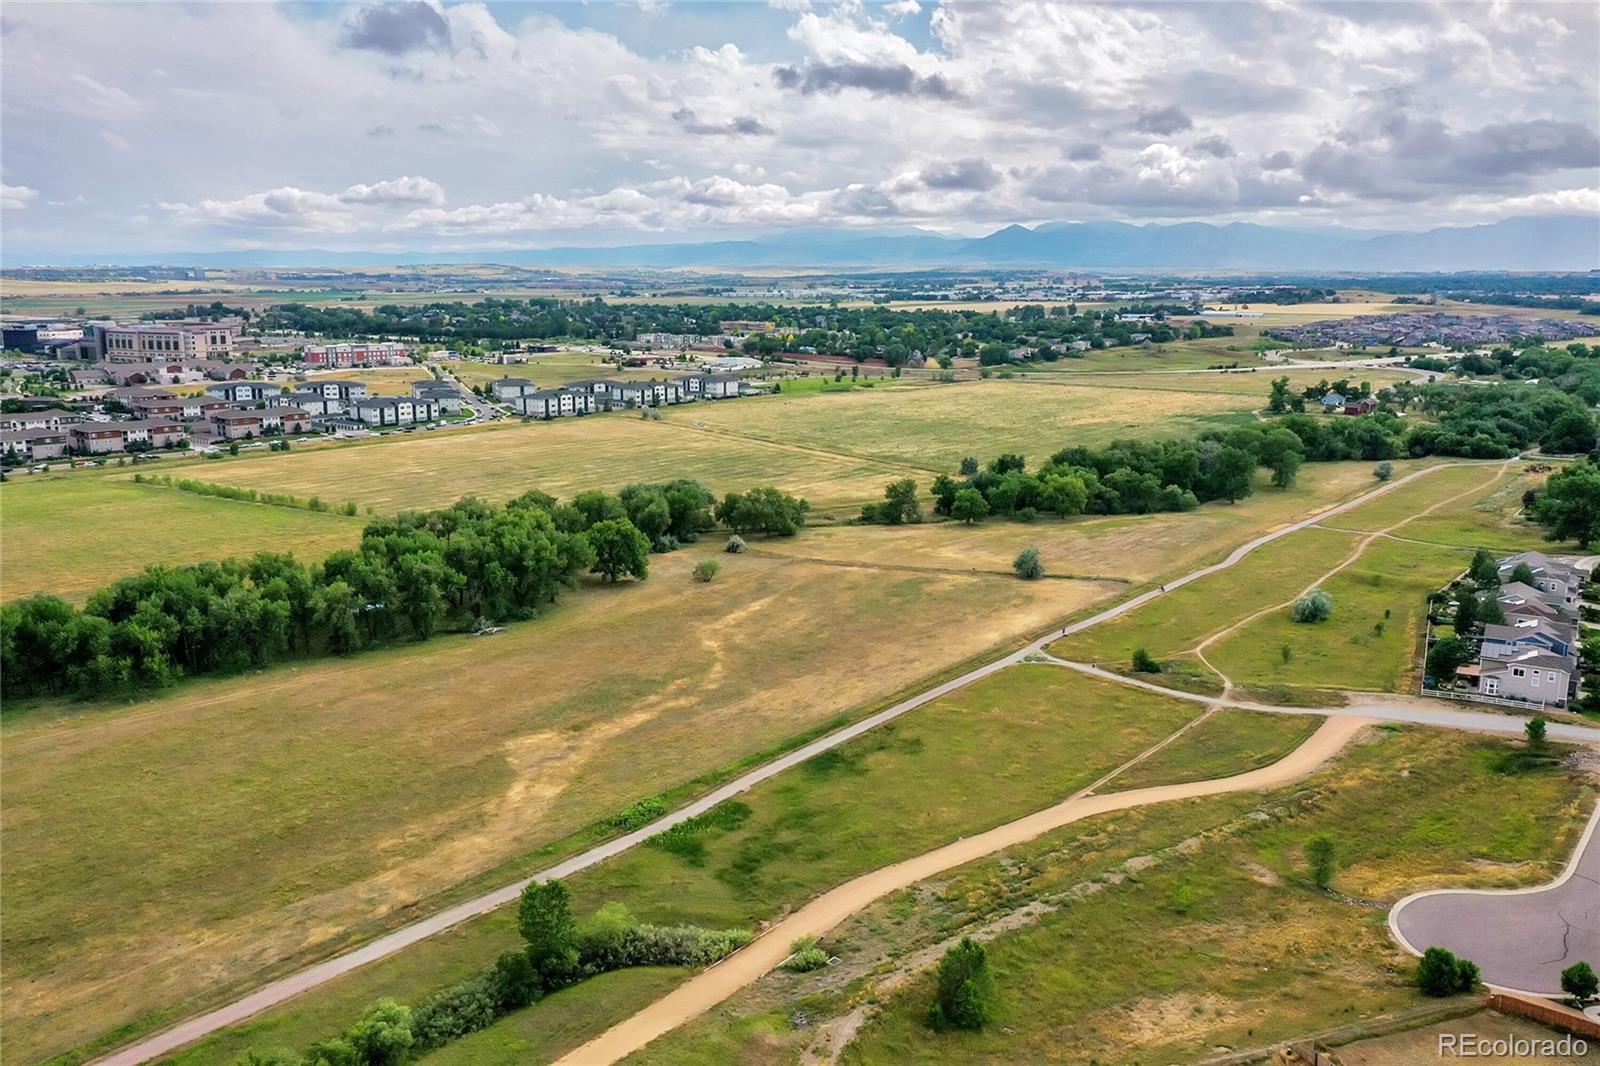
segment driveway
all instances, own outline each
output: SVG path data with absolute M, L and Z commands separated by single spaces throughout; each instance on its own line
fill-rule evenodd
M 1478 964 L 1486 985 L 1541 995 L 1561 994 L 1559 972 L 1579 960 L 1600 966 L 1600 809 L 1596 808 L 1565 871 L 1551 884 L 1541 888 L 1500 891 L 1476 890 L 1437 890 L 1418 893 L 1400 900 L 1390 912 L 1389 927 L 1399 942 L 1415 955 L 1432 946 L 1442 946 Z

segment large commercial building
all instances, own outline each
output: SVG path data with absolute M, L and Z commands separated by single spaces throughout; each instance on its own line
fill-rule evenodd
M 85 338 L 95 357 L 113 363 L 134 363 L 173 359 L 229 359 L 234 352 L 240 335 L 240 325 L 235 322 L 174 322 L 170 323 L 141 323 L 130 325 L 91 324 L 85 331 Z
M 411 363 L 409 350 L 405 345 L 393 342 L 370 342 L 332 345 L 313 345 L 305 347 L 302 358 L 306 366 L 329 368 L 344 368 L 378 366 L 405 366 Z

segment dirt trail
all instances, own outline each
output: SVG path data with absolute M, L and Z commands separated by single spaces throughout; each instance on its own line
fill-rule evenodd
M 1146 788 L 1106 795 L 1080 795 L 1017 820 L 861 876 L 827 892 L 773 926 L 745 948 L 691 979 L 664 997 L 558 1060 L 556 1066 L 598 1066 L 616 1062 L 729 998 L 786 959 L 793 940 L 806 935 L 821 936 L 875 900 L 943 872 L 1091 816 L 1175 800 L 1279 787 L 1305 777 L 1342 749 L 1370 720 L 1352 717 L 1329 718 L 1302 746 L 1272 765 L 1227 778 Z

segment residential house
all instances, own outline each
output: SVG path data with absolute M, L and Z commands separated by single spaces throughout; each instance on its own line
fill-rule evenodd
M 1378 402 L 1375 398 L 1370 397 L 1348 398 L 1343 406 L 1342 413 L 1348 416 L 1359 416 L 1373 413 L 1378 408 Z
M 595 395 L 590 391 L 567 388 L 540 390 L 519 396 L 512 405 L 521 413 L 530 417 L 548 419 L 559 417 L 592 413 L 598 407 Z
M 1506 582 L 1501 585 L 1495 597 L 1508 621 L 1518 618 L 1534 618 L 1554 621 L 1576 614 L 1559 610 L 1547 603 L 1541 591 L 1521 582 Z
M 272 406 L 264 408 L 244 410 L 230 409 L 214 413 L 209 419 L 217 436 L 226 440 L 233 440 L 304 432 L 310 428 L 310 415 L 306 410 L 296 407 Z
M 296 386 L 296 391 L 315 391 L 327 398 L 341 400 L 347 404 L 369 397 L 369 387 L 365 382 L 350 380 L 314 378 Z
M 399 426 L 433 421 L 438 415 L 437 405 L 430 399 L 416 399 L 408 397 L 377 397 L 358 401 L 350 407 L 350 414 L 360 422 L 374 426 Z
M 538 387 L 530 380 L 518 378 L 506 377 L 495 381 L 491 385 L 491 392 L 496 400 L 503 403 L 511 403 L 523 395 L 538 391 Z
M 450 382 L 431 378 L 411 383 L 410 392 L 413 399 L 427 399 L 433 401 L 440 414 L 459 414 L 463 407 L 463 398 L 458 387 Z
M 69 447 L 74 453 L 94 455 L 173 446 L 185 439 L 185 427 L 165 419 L 144 419 L 118 422 L 82 423 L 69 428 Z
M 207 395 L 218 398 L 239 407 L 250 407 L 260 403 L 267 403 L 282 397 L 283 386 L 263 381 L 239 380 L 206 386 L 205 391 Z
M 1489 624 L 1484 626 L 1482 653 L 1483 658 L 1503 658 L 1520 648 L 1538 648 L 1560 656 L 1573 656 L 1578 650 L 1577 626 L 1540 619 L 1526 618 L 1505 625 Z
M 331 417 L 343 414 L 347 408 L 346 402 L 339 397 L 336 390 L 330 395 L 320 390 L 297 389 L 287 395 L 287 404 L 304 410 L 315 417 Z
M 69 434 L 67 428 L 57 429 L 6 430 L 0 432 L 0 454 L 12 462 L 32 462 L 64 456 L 67 452 L 69 444 Z
M 172 419 L 183 421 L 201 421 L 220 411 L 228 410 L 232 405 L 226 400 L 204 395 L 199 396 L 175 397 L 146 396 L 136 397 L 126 404 L 141 418 Z
M 36 411 L 0 414 L 0 430 L 9 431 L 44 430 L 60 431 L 65 427 L 82 421 L 83 417 L 80 413 L 59 408 L 50 408 Z
M 1503 658 L 1481 658 L 1479 664 L 1479 691 L 1485 696 L 1564 706 L 1567 700 L 1576 666 L 1574 658 L 1554 654 L 1538 648 L 1525 648 Z
M 1578 597 L 1585 580 L 1583 572 L 1568 564 L 1560 562 L 1538 551 L 1529 551 L 1514 555 L 1500 561 L 1498 568 L 1502 582 L 1507 581 L 1518 566 L 1525 565 L 1533 572 L 1533 583 L 1548 604 L 1572 613 L 1577 611 Z
M 1343 409 L 1346 403 L 1346 399 L 1342 394 L 1331 392 L 1324 395 L 1320 401 L 1325 412 L 1330 412 Z

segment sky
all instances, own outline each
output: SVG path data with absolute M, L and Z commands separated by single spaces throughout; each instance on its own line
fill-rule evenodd
M 291 248 L 451 250 L 737 238 L 799 228 L 985 233 L 1008 224 L 1088 220 L 1254 222 L 1287 226 L 1413 229 L 1484 223 L 1515 215 L 1600 214 L 1600 5 L 1589 3 L 972 3 L 899 0 L 889 3 L 439 3 L 7 3 L 0 14 L 0 255 L 10 264 L 47 254 Z

